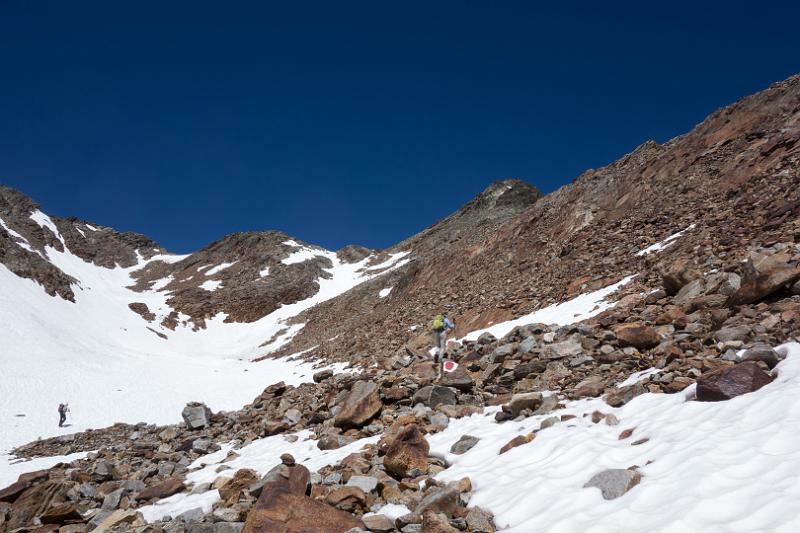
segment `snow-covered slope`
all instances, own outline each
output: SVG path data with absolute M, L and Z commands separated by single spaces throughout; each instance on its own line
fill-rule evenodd
M 314 369 L 310 363 L 268 359 L 255 363 L 250 361 L 278 349 L 304 327 L 302 323 L 291 323 L 291 319 L 305 310 L 407 262 L 406 254 L 396 254 L 377 265 L 371 256 L 355 263 L 344 263 L 334 253 L 293 243 L 298 250 L 290 256 L 292 262 L 302 262 L 322 255 L 333 265 L 317 281 L 318 288 L 312 297 L 283 306 L 253 323 L 227 322 L 223 312 L 206 319 L 204 328 L 197 328 L 182 315 L 173 330 L 161 322 L 174 311 L 168 304 L 169 292 L 157 283 L 144 292 L 132 291 L 133 274 L 155 262 L 176 263 L 187 256 L 157 255 L 129 267 L 104 268 L 79 258 L 64 244 L 62 251 L 46 245 L 42 255 L 59 270 L 77 280 L 72 286 L 75 302 L 46 294 L 35 280 L 19 277 L 0 263 L 0 321 L 4 326 L 1 334 L 3 378 L 0 382 L 0 418 L 4 428 L 0 441 L 0 451 L 44 436 L 106 426 L 118 422 L 176 422 L 186 401 L 201 400 L 217 411 L 239 408 L 272 383 L 283 380 L 292 385 L 309 380 Z M 56 406 L 67 401 L 71 408 L 70 427 L 58 429 Z M 134 303 L 144 303 L 156 319 L 148 322 L 128 306 Z M 38 210 L 36 222 L 54 233 L 63 242 L 53 221 Z

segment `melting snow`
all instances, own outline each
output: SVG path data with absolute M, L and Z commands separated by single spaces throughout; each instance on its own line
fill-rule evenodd
M 684 234 L 686 232 L 694 228 L 697 224 L 692 224 L 685 229 L 674 234 L 659 242 L 649 246 L 637 252 L 636 256 L 643 256 L 652 253 L 657 252 L 662 250 L 668 246 L 674 243 L 674 241 Z
M 86 223 L 85 225 L 89 230 L 94 231 L 99 231 L 98 228 L 95 227 L 90 224 Z
M 390 288 L 385 288 L 379 291 L 379 296 L 380 298 L 384 298 L 388 296 L 390 294 L 393 287 L 388 287 Z
M 588 319 L 614 306 L 614 302 L 606 301 L 607 297 L 632 280 L 636 276 L 627 276 L 619 282 L 598 290 L 580 295 L 571 300 L 558 304 L 552 305 L 516 319 L 496 324 L 489 327 L 468 333 L 462 340 L 476 340 L 482 333 L 489 332 L 497 338 L 501 338 L 510 332 L 516 327 L 528 324 L 537 323 L 565 325 Z
M 259 271 L 259 275 L 261 278 L 266 277 L 268 276 L 270 271 L 269 267 L 265 267 L 265 268 Z

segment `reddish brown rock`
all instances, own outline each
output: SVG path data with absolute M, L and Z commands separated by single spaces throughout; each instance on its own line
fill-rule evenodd
M 40 516 L 40 521 L 44 524 L 64 524 L 84 521 L 82 516 L 73 503 L 63 503 L 52 506 Z
M 326 498 L 326 503 L 344 511 L 352 512 L 358 509 L 362 509 L 366 507 L 367 501 L 366 495 L 359 487 L 353 486 L 345 486 L 334 489 Z
M 382 405 L 378 388 L 376 384 L 372 382 L 360 381 L 354 384 L 334 420 L 334 425 L 344 429 L 361 427 L 374 417 L 381 411 Z
M 422 518 L 422 531 L 426 533 L 459 533 L 459 530 L 450 525 L 446 516 L 437 513 L 429 509 L 428 511 L 424 512 Z
M 238 501 L 241 491 L 245 490 L 258 481 L 259 477 L 257 473 L 251 469 L 239 469 L 227 483 L 218 489 L 221 499 L 226 502 L 229 506 L 234 504 Z
M 514 448 L 528 443 L 532 441 L 535 437 L 535 433 L 528 433 L 528 434 L 515 437 L 501 448 L 498 454 L 502 454 Z
M 177 477 L 173 477 L 165 481 L 153 486 L 147 488 L 137 494 L 136 499 L 140 501 L 147 501 L 153 499 L 160 499 L 168 497 L 181 492 L 185 487 L 183 480 Z
M 757 363 L 748 361 L 730 367 L 726 367 L 703 375 L 697 379 L 696 400 L 701 401 L 722 401 L 757 390 L 771 382 L 774 378 L 762 370 Z
M 744 281 L 740 289 L 731 297 L 730 302 L 735 305 L 741 305 L 756 302 L 785 287 L 793 283 L 800 278 L 800 268 L 784 265 L 775 265 L 770 268 L 762 272 L 753 275 Z
M 660 343 L 660 338 L 657 332 L 651 327 L 641 323 L 635 322 L 621 325 L 615 328 L 614 332 L 621 345 L 626 346 L 632 346 L 638 349 L 648 349 L 656 346 Z
M 28 488 L 29 484 L 24 482 L 18 481 L 0 490 L 0 502 L 5 502 L 12 503 Z
M 32 487 L 27 490 L 15 500 L 12 506 L 10 517 L 7 523 L 8 531 L 29 525 L 35 517 L 40 516 L 49 508 L 65 502 L 66 496 L 72 485 L 65 482 L 50 480 Z
M 429 449 L 428 443 L 416 424 L 409 424 L 403 428 L 389 444 L 384 459 L 384 466 L 389 473 L 402 478 L 408 475 L 411 471 L 416 470 L 426 473 L 428 465 L 427 460 Z
M 264 490 L 253 508 L 249 513 L 242 533 L 343 533 L 353 528 L 364 528 L 363 523 L 352 515 L 338 510 L 331 506 L 304 495 L 293 494 L 282 490 Z

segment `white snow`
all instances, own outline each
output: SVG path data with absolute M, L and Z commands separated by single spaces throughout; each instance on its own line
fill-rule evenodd
M 97 228 L 90 224 L 86 223 L 85 225 L 89 230 L 94 231 L 99 231 L 98 228 Z
M 198 287 L 207 291 L 214 291 L 223 285 L 224 281 L 214 280 L 207 280 Z
M 612 408 L 599 398 L 570 402 L 559 412 L 501 424 L 494 423 L 494 407 L 482 414 L 452 421 L 445 431 L 428 437 L 432 454 L 446 458 L 453 465 L 436 477 L 444 482 L 469 476 L 474 490 L 470 505 L 485 507 L 494 513 L 497 524 L 509 533 L 562 532 L 661 532 L 680 533 L 692 531 L 793 533 L 800 529 L 800 446 L 800 344 L 792 343 L 777 348 L 788 357 L 777 366 L 778 379 L 758 391 L 721 402 L 686 401 L 694 394 L 694 385 L 679 394 L 642 394 L 621 408 Z M 643 475 L 642 482 L 617 500 L 603 500 L 598 489 L 582 487 L 592 475 L 606 468 L 627 468 L 636 464 Z M 540 431 L 532 442 L 498 455 L 499 448 L 515 436 L 537 429 L 544 418 L 572 413 L 578 417 Z M 475 447 L 461 456 L 449 453 L 450 446 L 465 433 L 481 438 Z M 620 425 L 593 424 L 587 415 L 595 410 L 615 414 Z M 636 428 L 629 439 L 619 440 L 619 434 L 627 428 Z M 643 437 L 650 440 L 634 447 L 630 444 Z
M 634 373 L 622 382 L 617 385 L 618 388 L 621 388 L 638 383 L 646 379 L 651 376 L 662 372 L 662 369 L 656 368 L 652 368 Z
M 659 242 L 649 246 L 637 252 L 636 256 L 643 256 L 652 253 L 657 252 L 662 250 L 668 246 L 674 243 L 674 241 L 684 234 L 686 232 L 694 228 L 697 224 L 692 224 L 683 230 L 669 236 L 665 239 Z
M 0 488 L 5 487 L 17 481 L 19 475 L 25 473 L 48 469 L 59 463 L 69 463 L 75 460 L 82 459 L 86 456 L 88 452 L 78 452 L 73 454 L 35 458 L 27 461 L 14 458 L 0 453 Z
M 319 291 L 308 299 L 283 307 L 253 323 L 226 323 L 223 312 L 205 320 L 205 327 L 197 330 L 183 313 L 174 332 L 160 324 L 173 310 L 167 303 L 169 294 L 159 290 L 169 283 L 169 278 L 158 280 L 150 290 L 138 293 L 127 288 L 135 284 L 131 274 L 153 261 L 176 262 L 188 256 L 157 255 L 130 268 L 106 269 L 84 261 L 65 248 L 64 253 L 48 247 L 47 258 L 56 266 L 80 282 L 72 285 L 76 303 L 47 295 L 35 281 L 18 277 L 0 264 L 0 340 L 3 378 L 0 382 L 0 451 L 43 437 L 108 426 L 116 422 L 167 424 L 180 421 L 180 411 L 187 401 L 205 401 L 212 410 L 236 410 L 262 392 L 263 387 L 281 380 L 294 385 L 311 380 L 314 373 L 329 366 L 316 367 L 310 362 L 267 359 L 253 364 L 252 359 L 279 349 L 305 326 L 287 323 L 299 313 L 380 275 L 365 267 L 371 258 L 352 264 L 341 263 L 333 252 L 326 252 L 334 265 L 327 270 L 330 279 L 318 279 Z M 72 410 L 69 428 L 58 428 L 56 408 L 60 402 L 69 402 Z M 149 323 L 127 306 L 135 301 L 145 303 L 157 319 Z M 395 254 L 380 266 L 388 270 L 398 267 L 403 254 Z M 267 347 L 260 345 L 274 338 Z
M 86 236 L 82 229 L 80 227 L 76 226 L 75 225 L 75 230 L 84 238 L 86 238 Z
M 498 323 L 486 328 L 470 332 L 462 340 L 476 340 L 482 333 L 489 332 L 497 338 L 501 338 L 510 332 L 516 327 L 528 324 L 537 323 L 565 325 L 588 319 L 614 306 L 614 302 L 606 301 L 607 297 L 632 280 L 636 276 L 627 276 L 618 282 L 601 289 L 588 293 L 582 294 L 568 301 L 546 307 L 524 316 L 509 321 Z
M 390 294 L 393 287 L 388 287 L 390 288 L 385 288 L 380 290 L 379 292 L 379 296 L 380 298 L 384 298 L 388 296 Z
M 391 520 L 394 520 L 398 518 L 407 514 L 412 513 L 410 509 L 404 505 L 398 504 L 390 504 L 383 505 L 377 512 L 373 512 L 365 513 L 364 516 L 368 516 L 380 514 L 385 516 Z
M 168 285 L 174 280 L 174 276 L 171 274 L 166 277 L 159 279 L 152 283 L 149 290 L 156 291 L 160 291 Z
M 282 264 L 289 265 L 300 263 L 313 259 L 316 257 L 327 257 L 330 253 L 324 250 L 311 248 L 299 244 L 291 240 L 282 243 L 286 245 L 299 247 L 298 249 L 290 253 L 291 254 L 282 260 Z
M 266 277 L 269 275 L 270 269 L 268 266 L 263 269 L 259 271 L 259 275 L 261 278 Z
M 235 262 L 229 262 L 231 263 L 224 262 L 210 269 L 206 272 L 205 273 L 206 276 L 212 276 L 217 273 L 223 270 L 228 268 L 237 262 L 238 261 L 233 261 Z
M 361 439 L 340 448 L 332 450 L 320 450 L 317 446 L 317 441 L 312 439 L 313 433 L 308 429 L 292 435 L 298 438 L 295 442 L 290 442 L 285 435 L 277 435 L 256 440 L 241 449 L 235 450 L 239 457 L 224 462 L 229 451 L 233 449 L 232 444 L 226 444 L 218 451 L 199 458 L 190 465 L 190 469 L 196 469 L 187 475 L 186 480 L 188 484 L 211 483 L 219 477 L 232 477 L 238 469 L 251 468 L 262 476 L 274 467 L 281 463 L 280 454 L 291 453 L 296 461 L 314 472 L 328 465 L 335 464 L 351 454 L 361 449 L 364 445 L 377 442 L 378 436 Z M 219 500 L 219 494 L 215 490 L 204 493 L 206 497 L 202 499 L 186 494 L 179 494 L 153 505 L 140 508 L 146 520 L 151 521 L 159 519 L 166 514 L 174 516 L 198 506 L 198 499 L 209 506 Z M 221 463 L 230 468 L 217 473 Z
M 213 489 L 208 491 L 196 494 L 188 494 L 180 493 L 158 501 L 154 504 L 142 507 L 136 510 L 142 513 L 144 519 L 149 522 L 153 522 L 159 520 L 168 515 L 174 518 L 184 512 L 198 508 L 202 509 L 204 514 L 211 512 L 213 504 L 221 499 L 218 490 Z

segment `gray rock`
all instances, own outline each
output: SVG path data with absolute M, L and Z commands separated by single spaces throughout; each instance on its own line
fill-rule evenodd
M 293 425 L 300 421 L 302 414 L 298 409 L 292 408 L 287 410 L 284 414 L 283 421 L 289 425 Z
M 464 454 L 472 448 L 478 443 L 480 439 L 476 437 L 469 435 L 463 435 L 460 439 L 453 444 L 450 449 L 450 452 L 459 455 Z
M 536 348 L 538 344 L 534 336 L 528 336 L 519 344 L 518 349 L 518 354 L 525 354 L 531 352 L 535 348 Z
M 484 345 L 492 343 L 496 341 L 497 340 L 495 336 L 488 332 L 485 332 L 479 336 L 477 340 L 477 344 L 482 345 Z
M 414 395 L 412 399 L 413 403 L 421 403 L 431 408 L 434 408 L 439 405 L 455 405 L 457 401 L 456 394 L 453 390 L 447 387 L 436 385 L 428 385 L 418 390 Z
M 704 290 L 704 280 L 700 278 L 692 281 L 682 287 L 675 296 L 673 300 L 676 305 L 683 306 L 689 303 L 693 299 L 701 295 Z
M 210 523 L 203 523 L 199 522 L 189 524 L 186 529 L 187 533 L 214 533 L 214 524 Z
M 620 497 L 640 482 L 641 478 L 641 474 L 636 470 L 620 469 L 608 469 L 594 475 L 584 486 L 584 488 L 599 488 L 604 499 L 611 500 Z
M 183 420 L 190 429 L 200 429 L 209 426 L 213 415 L 210 409 L 205 404 L 194 402 L 189 404 L 183 409 L 182 414 Z
M 514 417 L 518 416 L 522 410 L 527 409 L 534 412 L 543 402 L 543 397 L 541 393 L 537 392 L 533 392 L 529 393 L 514 394 L 507 405 L 503 406 L 503 411 L 510 413 Z
M 510 356 L 514 353 L 514 344 L 506 344 L 499 347 L 493 351 L 490 357 L 491 362 L 496 363 L 502 363 Z
M 379 481 L 377 478 L 369 476 L 355 475 L 356 476 L 351 476 L 346 485 L 347 486 L 354 486 L 360 488 L 366 495 L 374 490 L 375 490 L 378 485 Z
M 219 522 L 214 524 L 214 533 L 240 533 L 244 527 L 244 522 Z
M 120 488 L 106 495 L 101 505 L 101 509 L 105 510 L 110 511 L 116 510 L 119 506 L 121 498 L 126 492 L 124 489 Z
M 560 418 L 553 416 L 551 416 L 541 421 L 540 425 L 540 429 L 545 429 L 551 427 L 560 422 Z
M 192 442 L 192 451 L 202 454 L 207 454 L 220 449 L 220 447 L 214 443 L 211 439 L 205 438 L 200 438 L 202 439 L 197 439 Z
M 751 332 L 751 329 L 747 326 L 736 326 L 734 327 L 729 327 L 723 328 L 715 332 L 714 335 L 715 339 L 719 342 L 726 342 L 740 340 L 745 340 Z
M 781 359 L 779 354 L 770 346 L 763 344 L 758 344 L 747 350 L 741 355 L 741 361 L 764 361 L 770 369 L 774 368 Z
M 575 337 L 572 337 L 564 341 L 548 345 L 545 350 L 545 354 L 548 359 L 559 359 L 577 356 L 583 352 L 583 349 L 580 340 Z
M 177 516 L 176 519 L 185 523 L 200 522 L 203 518 L 205 514 L 202 509 L 198 507 L 186 511 Z
M 369 531 L 381 533 L 395 531 L 394 522 L 384 515 L 380 514 L 374 514 L 376 515 L 363 516 L 362 521 Z
M 103 522 L 107 517 L 111 515 L 113 511 L 103 510 L 101 509 L 92 517 L 87 524 L 87 531 L 92 531 L 97 528 L 99 524 Z

